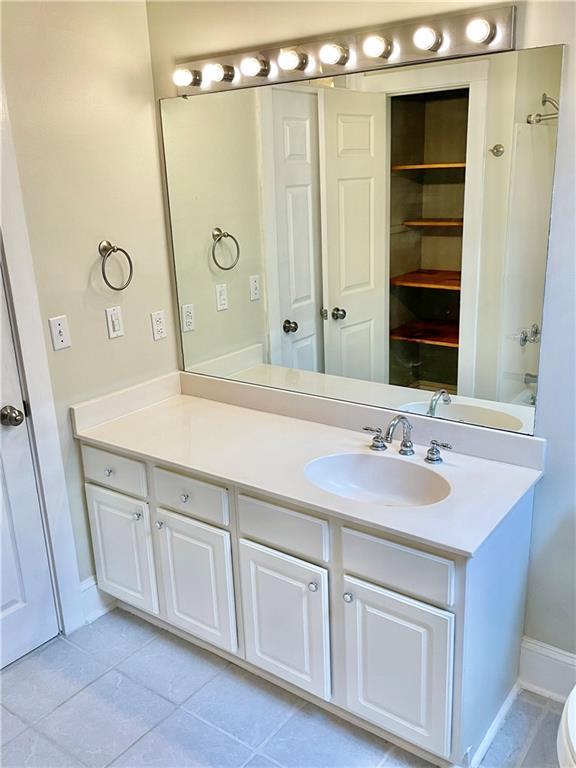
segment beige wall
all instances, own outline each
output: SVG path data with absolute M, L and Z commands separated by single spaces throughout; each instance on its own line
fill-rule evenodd
M 537 433 L 550 439 L 547 473 L 536 494 L 529 595 L 525 630 L 531 637 L 576 653 L 575 605 L 576 601 L 576 505 L 574 479 L 576 448 L 574 398 L 567 394 L 574 390 L 574 241 L 574 131 L 574 51 L 570 49 L 565 64 L 557 162 L 557 170 L 545 311 L 537 420 Z M 195 56 L 319 33 L 468 7 L 488 3 L 440 2 L 429 0 L 425 2 L 235 2 L 229 3 L 147 2 L 155 87 L 158 96 L 176 95 L 170 77 L 175 62 Z M 566 43 L 575 44 L 574 2 L 530 0 L 519 8 L 518 48 Z
M 48 353 L 76 539 L 80 578 L 88 577 L 93 571 L 76 448 L 69 427 L 68 405 L 160 374 L 177 367 L 176 341 L 172 320 L 172 302 L 155 131 L 146 11 L 143 3 L 2 2 L 2 66 L 40 300 L 48 346 L 48 316 L 68 314 L 73 346 L 70 350 Z M 132 286 L 122 294 L 105 289 L 99 271 L 98 243 L 103 237 L 128 249 L 136 267 Z M 118 304 L 123 308 L 125 337 L 113 340 L 107 338 L 104 308 Z M 162 308 L 167 309 L 168 339 L 153 343 L 149 312 Z

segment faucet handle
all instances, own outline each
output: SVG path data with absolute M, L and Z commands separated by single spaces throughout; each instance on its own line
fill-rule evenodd
M 440 448 L 448 450 L 452 450 L 452 445 L 448 443 L 435 440 L 430 440 L 430 447 L 427 452 L 425 459 L 426 462 L 435 464 L 438 463 L 442 463 L 443 459 L 441 455 Z
M 374 435 L 370 448 L 375 451 L 383 451 L 387 449 L 386 443 L 382 434 L 382 428 L 376 427 L 364 426 L 362 430 L 370 433 Z

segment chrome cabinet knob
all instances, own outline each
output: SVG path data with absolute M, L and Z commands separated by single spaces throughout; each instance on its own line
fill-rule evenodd
M 104 474 L 106 477 L 110 477 L 113 475 L 114 471 L 112 468 L 105 468 L 104 470 Z
M 350 592 L 346 592 L 343 594 L 343 598 L 344 602 L 349 603 L 353 602 L 353 600 L 354 598 L 352 593 Z
M 297 322 L 286 319 L 283 323 L 282 328 L 285 333 L 295 333 L 299 327 Z
M 342 308 L 336 307 L 335 306 L 332 310 L 331 315 L 334 320 L 342 320 L 346 318 L 347 314 L 346 310 Z
M 142 517 L 142 512 L 134 512 L 132 516 L 134 520 L 139 521 Z
M 310 592 L 317 592 L 319 588 L 319 586 L 317 582 L 316 582 L 313 581 L 308 584 L 308 588 Z
M 165 523 L 162 521 L 156 521 L 155 523 L 155 527 L 159 530 L 160 530 L 164 527 Z
M 190 497 L 188 493 L 182 493 L 180 497 L 181 504 L 182 503 L 186 503 L 188 502 Z
M 25 416 L 23 412 L 11 405 L 5 405 L 0 411 L 0 423 L 4 426 L 19 426 L 23 423 Z

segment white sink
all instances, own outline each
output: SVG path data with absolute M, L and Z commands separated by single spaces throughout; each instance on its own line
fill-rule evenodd
M 469 423 L 481 426 L 492 427 L 506 430 L 515 431 L 522 429 L 524 423 L 519 419 L 507 413 L 493 409 L 471 405 L 453 403 L 449 405 L 438 404 L 436 411 L 436 417 L 449 420 Z M 402 405 L 400 410 L 416 414 L 427 414 L 429 402 L 418 401 Z
M 446 498 L 451 490 L 450 484 L 441 476 L 433 471 L 410 461 L 391 458 L 384 455 L 354 453 L 325 456 L 311 461 L 305 468 L 306 477 L 318 487 L 333 494 L 346 498 L 364 502 L 378 503 L 388 506 L 421 506 L 434 504 Z

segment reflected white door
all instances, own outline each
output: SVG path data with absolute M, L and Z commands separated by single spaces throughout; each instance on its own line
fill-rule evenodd
M 324 151 L 321 159 L 324 286 L 324 305 L 328 310 L 328 318 L 325 324 L 326 373 L 374 381 L 387 381 L 388 279 L 386 222 L 387 155 L 386 150 L 386 99 L 384 95 L 349 91 L 342 89 L 327 89 L 321 96 L 321 123 L 323 127 Z
M 322 372 L 324 368 L 321 310 L 322 295 L 319 204 L 318 131 L 317 94 L 301 90 L 284 89 L 273 89 L 272 98 L 274 146 L 274 162 L 277 251 L 280 315 L 280 324 L 287 320 L 294 325 L 286 327 L 294 329 L 274 334 L 280 341 L 282 365 L 293 368 Z
M 41 513 L 36 484 L 27 423 L 25 419 L 19 425 L 4 423 L 0 427 L 0 502 L 2 547 L 1 582 L 1 663 L 3 667 L 57 635 L 59 630 Z M 1 307 L 1 352 L 0 407 L 11 406 L 23 413 L 24 405 L 4 286 L 0 279 Z

